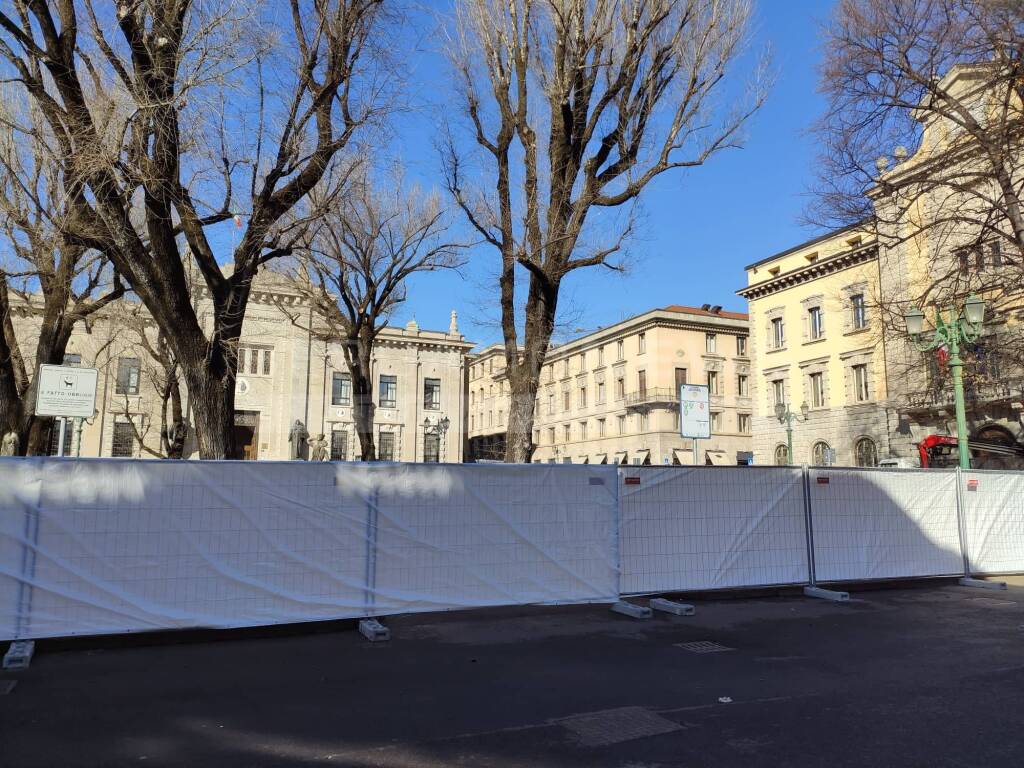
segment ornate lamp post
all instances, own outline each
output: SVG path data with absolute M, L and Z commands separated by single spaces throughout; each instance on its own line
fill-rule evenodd
M 446 416 L 439 419 L 436 424 L 432 425 L 428 416 L 423 421 L 424 434 L 436 434 L 438 437 L 438 462 L 444 453 L 444 438 L 450 426 L 450 419 Z
M 947 347 L 949 355 L 949 364 L 953 381 L 959 455 L 959 464 L 962 469 L 970 469 L 970 463 L 962 372 L 963 364 L 960 355 L 960 343 L 975 341 L 982 333 L 985 308 L 985 301 L 973 294 L 965 301 L 962 313 L 955 309 L 937 310 L 931 339 L 924 338 L 924 313 L 915 306 L 905 313 L 904 318 L 912 342 L 919 351 L 925 352 Z
M 789 409 L 788 404 L 778 402 L 775 406 L 775 414 L 781 424 L 785 424 L 787 436 L 787 464 L 791 465 L 793 462 L 793 454 L 792 425 L 794 421 L 806 421 L 809 414 L 809 407 L 805 401 L 800 405 L 800 416 Z

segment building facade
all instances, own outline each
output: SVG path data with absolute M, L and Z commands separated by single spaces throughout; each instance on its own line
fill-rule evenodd
M 281 277 L 265 271 L 255 280 L 239 344 L 235 410 L 236 459 L 284 460 L 292 456 L 297 421 L 314 441 L 322 434 L 332 460 L 354 460 L 360 455 L 352 412 L 352 386 L 339 342 L 324 342 L 307 329 L 319 325 L 306 300 Z M 375 410 L 375 439 L 379 458 L 400 461 L 462 462 L 464 439 L 463 387 L 466 355 L 473 346 L 459 333 L 454 311 L 448 331 L 423 330 L 413 320 L 404 327 L 386 327 L 378 338 L 372 363 Z M 152 457 L 161 456 L 162 370 L 147 353 L 137 334 L 145 332 L 149 346 L 156 347 L 156 326 L 134 307 L 115 306 L 87 324 L 78 324 L 68 346 L 65 364 L 98 368 L 97 416 L 78 425 L 70 420 L 57 419 L 50 452 L 95 457 L 127 456 Z M 33 349 L 38 326 L 37 308 L 24 303 L 15 309 L 14 327 L 25 351 Z M 199 291 L 199 317 L 208 328 L 211 323 L 210 299 Z M 185 458 L 199 457 L 193 433 L 185 440 Z M 183 385 L 183 410 L 188 414 L 188 394 Z M 134 324 L 125 321 L 126 312 L 143 320 Z
M 679 385 L 686 383 L 709 385 L 712 439 L 697 441 L 696 464 L 746 464 L 751 448 L 751 406 L 747 316 L 711 307 L 700 308 L 675 306 L 653 310 L 604 328 L 549 350 L 542 370 L 535 408 L 533 462 L 543 463 L 694 464 L 694 441 L 679 436 Z M 490 347 L 473 357 L 469 365 L 470 444 L 474 455 L 500 444 L 502 455 L 509 402 L 502 347 Z
M 852 227 L 799 245 L 747 266 L 747 286 L 738 293 L 749 301 L 755 463 L 762 464 L 827 464 L 875 466 L 880 458 L 890 456 L 885 405 L 887 396 L 882 325 L 878 310 L 879 280 L 878 243 L 868 227 Z M 776 415 L 777 405 L 793 413 L 791 456 L 786 426 Z

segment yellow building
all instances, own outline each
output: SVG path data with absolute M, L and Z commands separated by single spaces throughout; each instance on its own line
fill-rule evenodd
M 889 454 L 885 401 L 887 397 L 882 322 L 876 307 L 879 288 L 878 246 L 869 226 L 855 226 L 820 237 L 763 259 L 746 267 L 748 286 L 737 292 L 749 302 L 755 464 L 809 463 L 872 466 Z M 793 455 L 789 457 L 786 427 L 775 414 L 779 404 L 797 415 L 792 424 Z
M 702 308 L 675 306 L 653 310 L 601 329 L 549 350 L 541 374 L 534 419 L 534 462 L 559 463 L 688 464 L 694 463 L 693 441 L 679 436 L 679 384 L 686 383 L 709 384 L 712 439 L 697 441 L 697 464 L 747 464 L 751 442 L 750 362 L 747 353 L 747 316 L 707 305 Z M 485 349 L 471 358 L 467 383 L 469 418 L 467 455 L 477 459 L 502 459 L 509 398 L 502 346 L 496 345 Z

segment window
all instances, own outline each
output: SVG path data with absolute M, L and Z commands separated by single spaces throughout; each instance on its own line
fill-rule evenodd
M 740 396 L 749 396 L 749 377 L 745 374 L 739 374 L 737 377 L 737 394 Z
M 787 445 L 783 444 L 780 444 L 776 446 L 774 453 L 774 461 L 776 465 L 785 466 L 789 464 L 789 454 Z
M 598 437 L 606 437 L 606 419 L 602 418 L 597 420 L 598 428 Z
M 717 347 L 717 338 L 716 334 L 712 333 L 706 333 L 706 353 L 712 354 L 716 353 Z
M 858 402 L 865 402 L 869 400 L 869 388 L 867 366 L 866 364 L 852 365 L 854 385 L 854 400 Z
M 825 403 L 824 374 L 820 372 L 810 374 L 808 378 L 811 398 L 811 407 L 816 408 L 824 407 Z
M 563 373 L 563 377 L 567 377 L 569 374 L 569 359 L 565 358 L 562 363 Z
M 581 440 L 587 440 L 587 422 L 582 420 L 579 424 L 579 434 Z
M 351 404 L 351 378 L 348 373 L 334 372 L 332 375 L 332 385 L 331 404 L 334 406 L 347 406 Z
M 585 408 L 587 405 L 587 389 L 584 385 L 579 388 L 578 406 L 581 408 Z
M 126 420 L 116 420 L 113 425 L 113 430 L 111 450 L 111 457 L 133 457 L 135 454 L 135 445 L 136 441 L 135 432 L 132 423 Z
M 825 466 L 829 464 L 829 456 L 828 456 L 830 449 L 828 444 L 823 441 L 816 441 L 812 447 L 812 465 L 817 466 Z
M 623 399 L 625 394 L 624 389 L 625 385 L 623 376 L 616 377 L 615 390 L 615 395 L 617 400 Z
M 584 371 L 586 367 L 586 352 L 582 351 L 579 355 L 579 367 L 580 373 Z
M 563 432 L 564 442 L 571 442 L 571 425 L 567 424 L 563 424 Z
M 598 360 L 597 361 L 598 366 L 602 366 L 604 363 L 604 347 L 600 345 L 597 349 Z
M 424 378 L 424 404 L 423 406 L 425 410 L 438 410 L 441 406 L 441 383 L 439 378 Z
M 330 457 L 332 461 L 348 461 L 348 431 L 336 429 L 331 432 Z
M 271 350 L 263 350 L 263 369 L 262 371 L 263 375 L 269 376 L 271 371 Z
M 249 374 L 254 375 L 258 374 L 259 364 L 259 350 L 254 349 L 250 349 L 248 358 L 249 360 Z
M 785 391 L 784 380 L 778 379 L 771 382 L 773 401 L 772 405 L 785 403 Z
M 50 434 L 50 440 L 47 455 L 52 456 L 70 456 L 73 439 L 73 418 L 54 418 Z
M 394 461 L 395 457 L 395 436 L 393 432 L 380 431 L 379 436 L 379 443 L 378 458 L 382 461 Z
M 82 358 L 81 354 L 71 353 L 64 353 L 62 364 L 66 366 L 81 366 Z
M 596 385 L 597 391 L 596 396 L 596 400 L 597 404 L 603 404 L 605 401 L 605 385 L 604 381 L 599 381 Z
M 772 349 L 782 349 L 785 345 L 785 331 L 783 318 L 780 317 L 771 319 Z
M 555 444 L 555 429 L 552 427 L 548 429 L 548 444 Z
M 812 307 L 808 309 L 808 332 L 810 340 L 817 340 L 822 338 L 824 334 L 823 314 L 820 307 Z
M 555 412 L 555 396 L 553 392 L 548 392 L 548 414 L 552 416 Z
M 638 353 L 642 354 L 646 352 L 646 334 L 641 332 L 638 336 Z
M 707 371 L 707 381 L 709 394 L 714 395 L 719 395 L 719 377 L 717 371 Z
M 137 395 L 139 391 L 140 363 L 139 358 L 127 357 L 121 357 L 118 362 L 117 381 L 116 379 L 115 393 L 121 395 Z
M 475 416 L 474 414 L 470 414 L 470 431 L 473 431 L 475 428 Z
M 624 358 L 624 340 L 617 340 L 617 361 L 622 361 Z
M 533 443 L 535 446 L 540 444 L 541 434 L 540 430 L 534 430 L 533 437 Z
M 638 390 L 642 397 L 646 392 L 646 371 L 642 370 L 638 372 Z
M 571 407 L 570 393 L 568 389 L 563 390 L 563 411 L 569 411 Z
M 719 433 L 721 426 L 721 412 L 710 412 L 710 431 L 713 433 Z
M 475 405 L 475 391 L 471 389 L 470 394 L 470 404 L 471 406 Z
M 867 320 L 865 298 L 863 294 L 855 294 L 851 296 L 852 320 L 852 325 L 855 330 L 864 329 L 867 325 Z
M 679 396 L 681 386 L 687 384 L 687 369 L 683 368 L 675 368 L 674 372 L 675 392 L 676 396 Z
M 742 434 L 751 434 L 751 414 L 741 413 L 737 415 L 738 432 Z
M 626 419 L 625 415 L 618 415 L 617 420 L 618 434 L 622 435 L 626 434 Z
M 649 414 L 646 412 L 642 412 L 638 415 L 639 429 L 640 432 L 646 432 L 649 427 Z
M 738 336 L 736 339 L 736 352 L 737 356 L 743 357 L 747 355 L 747 336 Z
M 862 437 L 857 440 L 855 444 L 855 457 L 856 465 L 860 467 L 874 467 L 878 465 L 877 449 L 873 440 L 867 437 Z
M 498 412 L 498 426 L 503 426 L 504 424 L 504 413 L 503 409 L 499 409 Z
M 440 461 L 439 448 L 440 446 L 439 435 L 435 433 L 428 433 L 424 435 L 423 460 L 426 463 L 437 463 Z
M 494 361 L 493 357 L 492 358 L 488 360 L 488 371 L 489 373 L 493 373 Z
M 381 374 L 379 380 L 379 405 L 383 408 L 395 408 L 397 403 L 397 377 L 394 375 L 387 375 Z
M 493 418 L 494 414 L 493 410 L 489 410 L 487 413 L 487 426 L 489 427 L 493 426 L 494 420 Z

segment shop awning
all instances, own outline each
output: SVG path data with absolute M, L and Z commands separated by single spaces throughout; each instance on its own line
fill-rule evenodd
M 578 463 L 583 464 L 589 464 L 589 456 L 585 456 L 581 457 Z
M 627 463 L 628 456 L 628 452 L 624 451 L 619 451 L 614 454 L 615 459 L 614 463 L 619 465 Z
M 675 462 L 681 465 L 691 465 L 693 460 L 692 457 L 692 450 L 687 449 L 676 448 L 672 451 Z
M 645 464 L 649 462 L 650 453 L 650 449 L 639 449 L 634 452 L 633 463 L 639 465 Z
M 606 453 L 598 453 L 595 458 L 596 459 L 595 463 L 600 464 L 607 464 L 608 462 Z
M 706 463 L 710 465 L 721 466 L 731 466 L 736 464 L 735 460 L 731 460 L 727 452 L 719 450 L 707 450 L 706 455 L 707 459 Z

